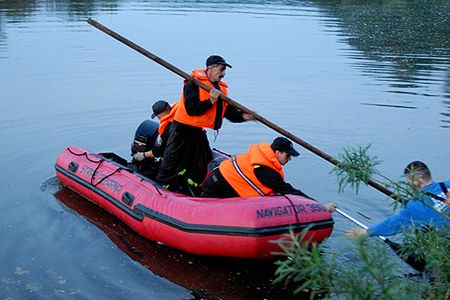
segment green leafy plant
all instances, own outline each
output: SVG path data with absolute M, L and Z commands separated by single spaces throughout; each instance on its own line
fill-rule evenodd
M 285 282 L 285 283 L 292 282 L 300 285 L 294 291 L 296 294 L 306 289 L 310 292 L 311 298 L 319 294 L 327 293 L 327 290 L 331 284 L 332 280 L 332 264 L 326 264 L 321 256 L 322 248 L 322 244 L 303 242 L 302 241 L 307 230 L 299 236 L 291 232 L 282 239 L 277 241 L 283 251 L 275 254 L 287 257 L 285 260 L 278 260 L 276 263 L 278 267 L 275 274 L 276 276 L 274 283 Z
M 432 228 L 425 230 L 412 227 L 404 232 L 404 242 L 401 248 L 401 257 L 405 259 L 411 255 L 426 262 L 424 271 L 420 276 L 412 277 L 405 275 L 398 270 L 399 260 L 384 243 L 365 237 L 354 240 L 356 248 L 347 252 L 326 249 L 324 245 L 310 244 L 306 242 L 300 242 L 299 236 L 292 233 L 278 242 L 283 252 L 280 254 L 286 258 L 276 262 L 277 266 L 275 283 L 296 284 L 295 294 L 308 289 L 311 299 L 316 297 L 327 298 L 334 295 L 348 299 L 415 299 L 446 300 L 450 299 L 450 264 L 448 252 L 450 248 L 450 227 L 438 229 Z M 428 196 L 423 194 L 418 187 L 407 182 L 397 182 L 385 177 L 375 168 L 380 162 L 377 158 L 368 156 L 369 145 L 346 149 L 336 158 L 340 163 L 330 172 L 336 174 L 340 193 L 349 185 L 358 193 L 361 183 L 367 184 L 370 179 L 381 184 L 393 192 L 394 204 L 394 209 L 399 205 L 405 206 L 411 198 L 421 201 Z M 344 253 L 352 253 L 356 251 L 355 259 L 345 264 L 341 263 L 346 259 L 338 256 Z
M 376 157 L 370 157 L 367 152 L 371 146 L 370 144 L 366 146 L 358 146 L 347 149 L 344 148 L 343 153 L 339 154 L 337 158 L 339 162 L 330 172 L 336 174 L 339 187 L 339 192 L 343 192 L 345 187 L 349 185 L 358 192 L 361 183 L 367 184 L 376 172 L 375 166 L 379 164 L 379 162 Z
M 295 294 L 308 290 L 311 299 L 337 296 L 347 299 L 420 299 L 422 294 L 426 294 L 426 282 L 419 281 L 402 275 L 398 270 L 398 260 L 385 245 L 375 240 L 364 237 L 353 240 L 356 250 L 356 254 L 350 261 L 344 257 L 354 252 L 350 247 L 342 249 L 337 253 L 321 245 L 300 242 L 299 237 L 291 233 L 283 239 L 278 241 L 283 250 L 282 254 L 286 259 L 276 261 L 277 266 L 275 283 L 296 284 Z M 345 265 L 341 262 L 346 260 Z
M 416 186 L 407 182 L 402 181 L 398 182 L 393 181 L 387 178 L 386 181 L 382 183 L 385 187 L 393 192 L 395 196 L 394 197 L 396 201 L 392 204 L 394 210 L 400 205 L 405 207 L 409 200 L 414 199 L 420 199 L 422 195 L 418 186 Z
M 412 255 L 417 258 L 425 261 L 426 263 L 425 269 L 432 282 L 429 288 L 425 296 L 440 295 L 448 298 L 450 295 L 450 260 L 448 252 L 450 248 L 450 228 L 435 228 L 430 226 L 425 228 L 409 228 L 404 230 L 403 235 L 403 243 L 401 249 L 401 256 L 405 258 Z

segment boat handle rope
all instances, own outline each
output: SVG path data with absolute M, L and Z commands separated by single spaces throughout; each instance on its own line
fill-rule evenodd
M 93 182 L 96 174 L 99 168 L 103 162 L 105 160 L 100 160 L 91 177 L 91 184 L 95 187 L 96 187 L 106 179 L 123 169 L 122 167 L 119 167 L 115 170 L 109 174 L 100 179 L 97 183 L 93 184 L 95 183 Z
M 98 163 L 102 161 L 103 160 L 96 161 L 92 159 L 89 157 L 87 152 L 86 151 L 81 153 L 77 153 L 73 151 L 69 146 L 67 149 L 71 154 L 72 154 L 76 156 L 84 156 L 90 161 L 94 163 Z
M 296 222 L 299 223 L 300 223 L 300 221 L 298 217 L 298 215 L 295 209 L 294 203 L 293 202 L 287 195 L 283 195 L 290 203 L 294 212 L 296 218 Z
M 159 195 L 163 195 L 160 191 L 155 183 L 151 182 L 150 181 L 151 185 L 152 185 L 154 186 Z M 143 178 L 141 178 L 140 180 L 141 184 L 143 182 L 147 182 L 149 181 Z
M 95 183 L 93 182 L 96 174 L 101 164 L 103 163 L 104 159 L 101 159 L 97 161 L 94 160 L 89 157 L 87 152 L 77 153 L 68 147 L 67 150 L 72 154 L 76 156 L 84 156 L 91 162 L 98 164 L 93 173 L 91 177 L 90 182 L 94 187 L 96 187 L 102 182 L 114 174 L 123 169 L 122 167 L 117 168 L 116 170 L 100 179 L 97 183 L 93 184 Z
M 162 194 L 158 188 L 156 184 L 152 184 L 155 188 L 159 195 L 163 195 Z

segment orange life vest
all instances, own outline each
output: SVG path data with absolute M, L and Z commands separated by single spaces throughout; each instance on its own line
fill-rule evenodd
M 179 122 L 185 124 L 197 127 L 206 128 L 210 128 L 214 129 L 214 125 L 215 119 L 216 114 L 217 102 L 212 105 L 212 106 L 205 114 L 196 116 L 190 116 L 187 112 L 185 108 L 185 104 L 184 93 L 182 93 L 179 103 L 180 103 L 179 107 L 176 112 L 174 119 Z M 212 88 L 214 88 L 213 84 L 211 83 L 206 75 L 206 70 L 194 70 L 191 75 L 198 80 L 204 83 Z M 199 101 L 207 101 L 210 97 L 209 92 L 199 87 Z M 222 82 L 219 82 L 219 86 L 222 93 L 226 96 L 228 95 L 227 90 L 228 87 L 226 83 Z M 225 102 L 222 102 L 223 107 L 222 112 L 222 119 L 224 116 L 227 105 Z
M 242 197 L 260 196 L 258 189 L 265 195 L 270 195 L 273 191 L 272 189 L 262 184 L 257 178 L 254 173 L 254 169 L 261 165 L 269 167 L 279 173 L 284 181 L 284 174 L 282 170 L 282 166 L 279 162 L 269 143 L 263 142 L 261 143 L 250 146 L 247 153 L 237 155 L 235 158 L 235 162 L 238 167 L 237 169 L 233 163 L 233 158 L 228 159 L 220 164 L 219 167 L 220 172 L 224 178 L 237 193 Z M 242 172 L 244 176 L 238 173 Z M 257 188 L 251 186 L 253 185 Z
M 177 101 L 172 105 L 170 113 L 164 116 L 160 119 L 160 124 L 158 130 L 159 135 L 161 136 L 164 132 L 166 128 L 174 119 L 174 117 L 179 106 L 179 102 Z

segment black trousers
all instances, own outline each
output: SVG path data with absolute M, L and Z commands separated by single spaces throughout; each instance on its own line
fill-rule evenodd
M 156 181 L 162 184 L 179 185 L 179 173 L 185 169 L 187 171 L 182 177 L 191 179 L 197 183 L 201 183 L 205 178 L 207 171 L 207 166 L 213 157 L 206 133 L 203 129 L 173 121 L 161 165 L 157 176 Z
M 202 197 L 209 198 L 226 198 L 237 197 L 239 196 L 236 191 L 232 188 L 222 175 L 219 170 L 219 168 L 215 168 L 212 172 L 206 179 L 202 186 Z

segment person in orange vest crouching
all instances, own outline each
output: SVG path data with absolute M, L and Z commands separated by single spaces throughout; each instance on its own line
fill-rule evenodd
M 210 92 L 198 87 L 193 80 L 185 81 L 183 90 L 170 132 L 169 139 L 164 154 L 164 158 L 160 167 L 156 180 L 166 188 L 173 191 L 180 191 L 179 188 L 186 180 L 192 187 L 190 194 L 195 195 L 199 194 L 200 190 L 199 184 L 203 181 L 206 176 L 208 163 L 212 160 L 212 154 L 205 129 L 220 130 L 224 117 L 233 122 L 242 122 L 255 119 L 252 115 L 243 113 L 224 102 L 220 95 L 228 96 L 228 85 L 222 81 L 227 67 L 232 67 L 221 56 L 213 55 L 206 60 L 206 70 L 194 70 L 191 75 L 196 79 L 211 87 Z
M 289 194 L 300 195 L 312 199 L 301 191 L 295 188 L 284 180 L 283 166 L 294 157 L 299 156 L 299 154 L 294 148 L 292 142 L 283 137 L 276 137 L 271 144 L 264 142 L 250 146 L 247 153 L 240 154 L 223 161 L 206 179 L 202 187 L 202 197 L 217 198 L 245 197 L 264 196 L 275 194 Z M 333 203 L 329 203 L 324 205 L 329 211 L 334 211 L 337 206 Z

